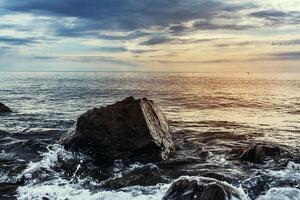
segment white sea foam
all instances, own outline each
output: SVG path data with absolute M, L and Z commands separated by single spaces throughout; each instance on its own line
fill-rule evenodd
M 300 190 L 295 188 L 288 187 L 282 188 L 283 187 L 279 187 L 277 188 L 272 188 L 264 195 L 259 196 L 257 199 L 258 200 L 299 200 L 300 198 Z
M 48 151 L 44 153 L 42 153 L 43 158 L 38 162 L 30 162 L 28 166 L 23 172 L 20 176 L 24 176 L 25 178 L 29 179 L 32 177 L 32 173 L 42 170 L 53 171 L 52 169 L 56 164 L 57 163 L 59 158 L 66 160 L 73 158 L 73 154 L 70 152 L 65 150 L 61 145 L 55 144 L 56 145 L 49 146 L 47 147 Z
M 167 190 L 169 186 L 168 184 L 159 184 L 155 186 L 151 186 L 145 187 L 138 186 L 125 188 L 121 190 L 115 191 L 93 191 L 86 189 L 82 188 L 81 185 L 73 184 L 66 180 L 61 179 L 58 179 L 40 184 L 24 186 L 18 188 L 18 200 L 38 200 L 44 197 L 55 200 L 63 200 L 67 199 L 78 200 L 109 200 L 113 199 L 132 200 L 144 200 L 161 199 Z
M 115 191 L 108 191 L 100 189 L 95 190 L 93 186 L 99 189 L 100 184 L 92 181 L 87 178 L 83 179 L 76 179 L 76 182 L 72 181 L 76 178 L 76 172 L 71 180 L 62 179 L 60 174 L 53 169 L 60 159 L 65 160 L 73 159 L 74 155 L 70 152 L 65 150 L 62 146 L 58 145 L 48 146 L 48 151 L 42 154 L 43 158 L 39 162 L 31 163 L 28 166 L 21 175 L 30 180 L 27 185 L 19 187 L 17 191 L 19 200 L 42 199 L 43 197 L 56 200 L 66 200 L 64 199 L 80 200 L 84 199 L 89 200 L 109 200 L 114 199 L 135 200 L 162 199 L 162 198 L 170 186 L 170 184 L 159 184 L 155 186 L 149 186 L 145 187 L 139 186 L 128 187 Z M 259 196 L 258 200 L 293 200 L 300 199 L 300 190 L 293 188 L 271 188 L 265 195 Z M 282 180 L 300 180 L 300 165 L 292 162 L 290 162 L 284 170 L 278 171 L 267 170 L 267 173 L 272 176 Z M 127 172 L 143 166 L 142 164 L 138 163 L 125 167 L 121 161 L 117 161 L 115 165 L 115 176 L 122 176 L 123 172 Z M 51 180 L 40 182 L 34 180 L 33 174 L 46 171 L 49 173 L 45 173 L 51 176 Z M 248 196 L 244 191 L 242 187 L 236 187 L 224 182 L 222 182 L 226 185 L 235 189 L 243 200 L 249 200 Z M 214 161 L 222 162 L 224 165 L 228 164 L 226 159 L 222 156 L 216 158 Z M 193 177 L 185 176 L 180 178 L 196 179 L 199 177 Z M 1 174 L 1 181 L 6 177 L 5 174 Z M 237 200 L 235 197 L 231 197 L 231 200 Z M 80 163 L 77 168 L 78 170 L 80 167 Z M 152 163 L 153 167 L 158 167 L 153 164 Z
M 9 178 L 7 174 L 8 173 L 1 172 L 0 170 L 0 183 L 6 182 L 10 179 Z
M 42 199 L 43 197 L 56 200 L 66 200 L 64 199 L 81 200 L 83 199 L 88 200 L 109 200 L 113 199 L 132 200 L 161 200 L 167 191 L 171 184 L 158 184 L 154 186 L 134 186 L 125 188 L 115 191 L 107 191 L 103 190 L 93 191 L 88 189 L 84 189 L 80 184 L 74 184 L 67 180 L 61 179 L 57 179 L 39 184 L 22 186 L 18 188 L 18 200 L 35 200 Z M 235 189 L 243 200 L 249 200 L 249 197 L 245 193 L 241 187 L 235 187 L 225 182 L 222 182 L 227 186 Z M 174 181 L 182 179 L 198 180 L 198 177 L 194 177 L 184 176 Z M 232 196 L 230 200 L 241 200 L 236 198 Z
M 286 168 L 283 170 L 278 171 L 268 170 L 267 173 L 272 176 L 278 178 L 276 179 L 287 180 L 300 181 L 300 164 L 295 163 L 293 162 L 289 162 Z
M 61 174 L 53 169 L 60 159 L 65 160 L 69 160 L 74 158 L 74 156 L 71 152 L 67 151 L 59 145 L 48 146 L 48 152 L 42 153 L 43 158 L 38 162 L 31 162 L 25 170 L 20 175 L 30 180 L 27 185 L 19 187 L 17 191 L 19 200 L 33 200 L 42 199 L 43 197 L 56 200 L 63 200 L 68 199 L 77 200 L 88 199 L 86 200 L 124 199 L 128 199 L 132 200 L 137 199 L 141 200 L 160 199 L 162 198 L 169 186 L 168 184 L 159 184 L 155 186 L 142 187 L 140 186 L 129 187 L 116 191 L 108 191 L 102 190 L 96 191 L 87 189 L 82 185 L 89 186 L 99 186 L 99 184 L 88 178 L 82 179 L 76 179 L 76 183 L 73 181 L 76 176 L 76 172 L 81 166 L 79 164 L 71 180 L 62 179 Z M 116 175 L 120 176 L 126 171 L 130 171 L 143 166 L 142 164 L 136 163 L 126 168 L 122 165 L 122 162 L 117 162 L 115 169 Z M 36 181 L 33 176 L 38 173 L 41 176 L 51 176 L 51 180 L 40 182 Z M 84 155 L 80 157 L 84 160 Z M 151 166 L 156 167 L 155 165 L 151 164 Z M 48 172 L 46 173 L 40 173 L 42 172 Z

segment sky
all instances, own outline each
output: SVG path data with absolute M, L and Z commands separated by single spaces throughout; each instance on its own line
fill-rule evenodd
M 300 72 L 300 4 L 298 0 L 133 0 L 0 0 L 0 71 L 162 71 L 229 72 Z

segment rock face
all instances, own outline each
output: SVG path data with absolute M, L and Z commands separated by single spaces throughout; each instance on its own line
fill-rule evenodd
M 266 156 L 273 156 L 280 155 L 281 151 L 282 150 L 278 147 L 267 145 L 255 145 L 243 151 L 243 152 L 240 157 L 241 160 L 259 164 L 263 162 Z
M 172 184 L 163 199 L 164 200 L 227 200 L 232 198 L 230 197 L 235 197 L 235 199 L 242 199 L 242 198 L 238 191 L 233 187 L 229 185 L 212 178 L 196 177 L 198 178 L 186 178 L 180 179 Z
M 79 117 L 73 130 L 69 131 L 66 135 L 61 138 L 59 142 L 67 147 L 90 154 L 96 161 L 105 162 L 110 162 L 116 159 L 131 160 L 145 162 L 157 161 L 167 159 L 169 155 L 174 149 L 174 145 L 171 138 L 170 130 L 164 115 L 157 105 L 152 101 L 145 98 L 136 100 L 132 97 L 129 97 L 106 107 L 95 108 L 88 111 Z
M 4 105 L 4 104 L 0 102 L 0 113 L 8 113 L 13 111 L 8 107 Z

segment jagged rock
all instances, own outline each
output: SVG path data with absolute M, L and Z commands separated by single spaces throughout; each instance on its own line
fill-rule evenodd
M 198 177 L 192 178 L 182 178 L 173 183 L 162 200 L 227 200 L 233 198 L 242 200 L 242 198 L 238 191 L 232 186 L 226 183 L 224 183 L 215 179 L 210 178 Z
M 0 102 L 0 113 L 8 113 L 13 111 L 8 107 L 7 106 Z
M 129 97 L 106 107 L 95 108 L 85 113 L 79 117 L 73 130 L 69 131 L 66 135 L 61 138 L 59 142 L 67 147 L 90 154 L 96 161 L 102 162 L 111 162 L 116 159 L 131 160 L 145 162 L 157 161 L 167 159 L 170 154 L 174 149 L 174 145 L 171 138 L 170 130 L 164 115 L 157 105 L 152 101 L 145 98 L 136 100 L 132 97 Z
M 161 174 L 158 167 L 152 164 L 148 164 L 144 166 L 136 168 L 137 169 L 132 170 L 125 174 L 121 177 L 119 177 L 105 181 L 102 186 L 105 188 L 116 190 L 125 187 L 132 186 L 136 185 L 143 186 L 155 185 L 159 183 L 165 183 L 167 180 L 161 176 Z
M 263 162 L 266 156 L 276 156 L 281 154 L 281 150 L 279 147 L 267 145 L 255 145 L 243 151 L 243 152 L 240 157 L 241 160 L 259 164 Z
M 234 196 L 237 198 L 239 197 L 238 193 L 234 188 L 215 179 L 201 177 L 189 178 L 182 178 L 172 184 L 163 199 L 166 200 L 220 200 L 231 199 L 228 197 Z

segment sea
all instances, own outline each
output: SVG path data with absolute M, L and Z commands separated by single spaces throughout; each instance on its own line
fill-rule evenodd
M 245 200 L 300 200 L 300 74 L 294 73 L 177 73 L 155 72 L 0 72 L 0 101 L 12 109 L 13 113 L 0 115 L 0 198 L 26 200 L 32 199 L 77 200 L 143 200 L 161 199 L 174 181 L 182 176 L 193 178 L 207 172 L 221 174 L 227 183 L 238 189 Z M 94 179 L 80 163 L 87 159 L 85 155 L 76 155 L 58 144 L 58 139 L 74 126 L 78 116 L 95 107 L 106 106 L 129 96 L 140 98 L 144 97 L 156 101 L 167 118 L 173 134 L 179 140 L 193 142 L 194 146 L 184 146 L 182 151 L 191 156 L 196 147 L 204 148 L 208 155 L 200 163 L 178 166 L 174 164 L 172 171 L 177 171 L 168 182 L 150 186 L 132 186 L 114 190 L 101 188 L 101 180 Z M 234 151 L 246 148 L 257 143 L 279 145 L 291 155 L 277 159 L 267 159 L 262 165 L 239 161 L 231 156 Z M 122 176 L 122 172 L 143 166 L 140 162 L 127 166 L 115 165 L 116 176 Z M 62 163 L 74 163 L 74 159 L 80 159 L 71 175 L 66 176 L 66 170 Z M 16 189 L 13 195 L 2 188 L 10 186 Z

